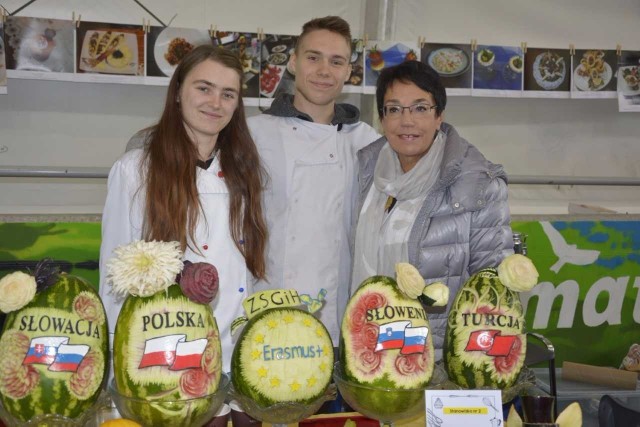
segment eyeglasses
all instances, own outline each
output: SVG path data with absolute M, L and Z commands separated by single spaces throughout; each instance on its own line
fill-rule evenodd
M 383 106 L 383 113 L 386 118 L 395 119 L 401 117 L 405 109 L 408 109 L 410 114 L 419 117 L 424 117 L 428 115 L 431 111 L 437 107 L 436 105 L 431 105 L 424 103 L 418 103 L 409 106 L 393 105 L 387 105 Z

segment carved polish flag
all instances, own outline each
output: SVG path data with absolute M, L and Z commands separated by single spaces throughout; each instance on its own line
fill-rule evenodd
M 139 365 L 139 369 L 153 366 L 171 366 L 174 362 L 176 355 L 176 350 L 178 343 L 186 341 L 186 335 L 182 334 L 171 335 L 163 336 L 151 339 L 145 341 L 145 349 Z
M 398 321 L 379 325 L 379 333 L 374 351 L 378 351 L 392 349 L 399 349 L 403 347 L 405 335 L 405 329 L 412 323 L 409 321 Z
M 201 360 L 208 341 L 206 338 L 203 338 L 187 342 L 180 342 L 177 344 L 174 363 L 170 366 L 169 370 L 180 370 L 192 368 L 197 368 L 201 367 Z

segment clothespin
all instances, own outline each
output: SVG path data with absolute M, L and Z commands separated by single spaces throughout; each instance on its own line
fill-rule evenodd
M 617 56 L 621 56 L 622 52 L 622 46 L 621 44 L 617 44 L 616 47 L 616 52 Z
M 477 39 L 471 39 L 471 41 L 470 43 L 472 52 L 475 52 L 477 48 Z
M 148 20 L 143 17 L 142 20 L 142 29 L 144 33 L 148 33 L 150 30 L 150 19 Z
M 213 38 L 215 37 L 216 29 L 217 27 L 212 24 L 210 25 L 209 34 L 211 38 Z
M 259 39 L 260 41 L 264 41 L 266 38 L 263 27 L 261 27 L 258 29 L 259 33 Z
M 570 55 L 573 56 L 575 55 L 575 48 L 574 44 L 570 44 L 569 47 Z
M 79 28 L 81 20 L 81 14 L 78 14 L 78 16 L 77 21 L 75 15 L 75 11 L 72 11 L 72 21 L 75 25 L 76 28 Z
M 369 34 L 365 33 L 364 36 L 363 40 L 365 48 L 368 44 L 368 40 L 369 42 L 368 35 Z
M 524 54 L 526 54 L 527 50 L 527 42 L 521 42 L 521 47 L 523 55 Z
M 7 16 L 4 7 L 0 6 L 0 21 L 4 24 L 6 21 Z
M 423 36 L 419 36 L 418 41 L 418 46 L 421 50 L 422 48 L 426 42 L 426 38 Z

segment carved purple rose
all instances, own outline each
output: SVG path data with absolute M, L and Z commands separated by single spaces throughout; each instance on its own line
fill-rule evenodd
M 211 264 L 202 262 L 196 263 L 185 262 L 185 265 L 179 280 L 180 287 L 185 295 L 192 301 L 200 303 L 207 304 L 214 300 L 217 295 L 219 286 L 218 270 Z

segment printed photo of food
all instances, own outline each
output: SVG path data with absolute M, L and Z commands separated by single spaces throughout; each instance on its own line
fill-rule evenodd
M 362 86 L 364 79 L 364 40 L 359 39 L 352 40 L 351 48 L 352 52 L 350 57 L 351 71 L 350 75 L 348 79 L 345 83 L 345 86 Z
M 472 82 L 472 71 L 471 62 L 472 54 L 470 44 L 453 44 L 429 43 L 423 45 L 421 52 L 422 61 L 432 67 L 439 75 L 443 84 L 447 88 L 471 88 Z
M 8 16 L 4 27 L 5 38 L 6 69 L 47 72 L 74 73 L 74 47 L 73 42 L 74 26 L 72 21 L 63 20 Z
M 617 62 L 617 58 L 615 50 L 604 50 L 592 49 L 590 50 L 576 50 L 572 62 L 573 71 L 572 78 L 572 90 L 584 92 L 607 91 L 616 91 L 616 83 L 614 78 Z
M 501 46 L 478 45 L 474 55 L 473 89 L 509 90 L 512 91 L 518 91 L 522 90 L 523 84 L 523 78 L 524 60 L 521 47 Z
M 260 87 L 259 93 L 260 97 L 275 98 L 281 93 L 286 93 L 293 94 L 295 89 L 295 79 L 293 71 L 290 64 L 291 55 L 294 54 L 297 37 L 288 35 L 266 34 L 261 46 Z
M 82 21 L 76 33 L 77 45 L 77 69 L 79 73 L 94 73 L 124 75 L 144 75 L 144 32 L 141 26 L 133 25 L 116 24 Z
M 208 30 L 201 30 L 184 28 L 162 27 L 152 26 L 147 34 L 147 76 L 171 77 L 177 65 L 183 57 L 193 50 L 197 46 L 205 44 L 212 44 L 212 40 L 209 34 Z
M 258 37 L 258 33 L 247 33 L 233 32 L 215 31 L 213 35 L 213 41 L 214 45 L 219 46 L 237 53 L 242 63 L 244 76 L 243 81 L 242 94 L 246 97 L 258 97 L 260 89 L 259 81 L 261 52 L 261 42 Z
M 528 91 L 570 91 L 570 72 L 568 72 L 571 62 L 570 53 L 568 49 L 558 49 L 528 48 L 525 57 L 525 76 L 524 89 Z
M 417 43 L 389 41 L 368 41 L 365 51 L 365 85 L 369 88 L 375 88 L 380 71 L 384 69 L 401 63 L 407 60 L 419 60 Z
M 640 111 L 640 51 L 622 51 L 618 58 L 617 77 L 617 86 L 619 105 L 620 111 Z
M 6 87 L 7 83 L 6 70 L 5 51 L 4 42 L 4 33 L 3 24 L 0 20 L 0 93 L 6 93 Z

